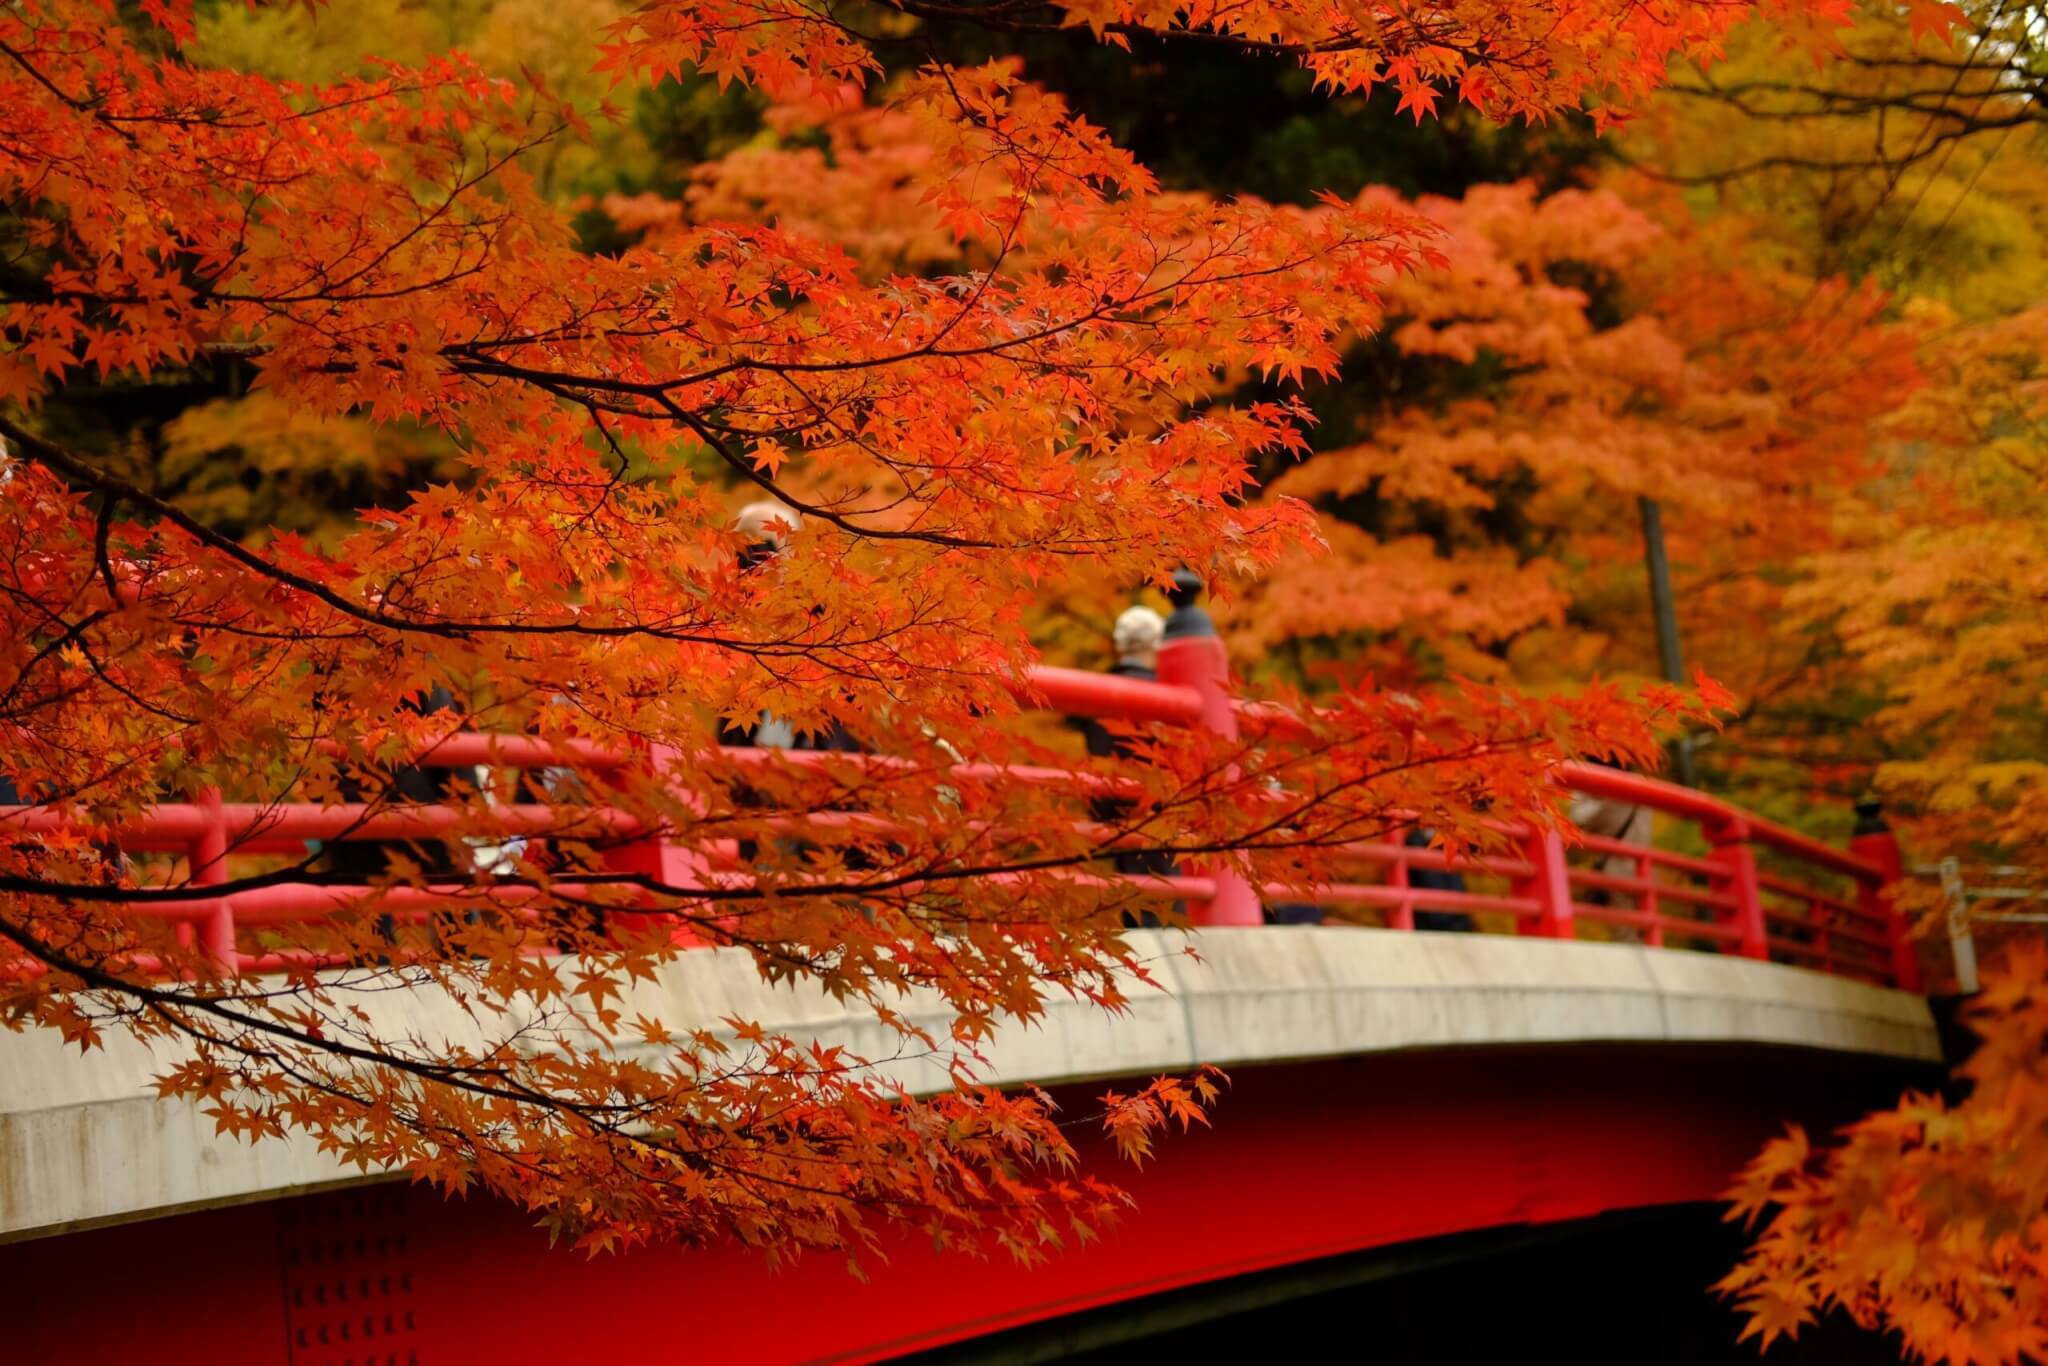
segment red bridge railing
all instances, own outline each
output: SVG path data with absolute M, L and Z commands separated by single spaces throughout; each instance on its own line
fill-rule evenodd
M 1263 901 L 1367 910 L 1389 928 L 1414 929 L 1417 910 L 1491 916 L 1516 933 L 1557 938 L 1595 937 L 1592 926 L 1655 946 L 1708 948 L 1916 990 L 1920 984 L 1915 952 L 1903 920 L 1890 906 L 1885 889 L 1900 876 L 1896 842 L 1880 822 L 1844 851 L 1698 791 L 1638 774 L 1582 763 L 1561 764 L 1557 779 L 1571 793 L 1647 808 L 1695 831 L 1706 852 L 1697 855 L 1580 832 L 1522 829 L 1517 853 L 1452 860 L 1444 851 L 1388 842 L 1350 844 L 1342 852 L 1353 867 L 1379 876 L 1310 890 L 1272 884 L 1255 889 Z M 1200 687 L 1148 684 L 1061 669 L 1040 669 L 1032 680 L 1048 707 L 1069 714 L 1140 719 L 1123 701 L 1141 690 L 1151 695 L 1142 718 L 1201 724 Z M 1456 872 L 1469 882 L 1492 882 L 1492 889 L 1458 891 L 1412 884 L 1414 871 Z M 1242 923 L 1209 906 L 1194 907 L 1196 923 Z M 1161 678 L 1170 677 L 1175 641 L 1162 651 Z M 1236 709 L 1246 720 L 1264 720 L 1255 705 Z
M 1897 845 L 1881 823 L 1868 821 L 1849 851 L 1837 849 L 1706 794 L 1636 774 L 1574 762 L 1560 766 L 1558 781 L 1572 793 L 1648 808 L 1694 834 L 1695 854 L 1552 828 L 1508 828 L 1509 850 L 1452 861 L 1441 849 L 1365 841 L 1338 850 L 1346 880 L 1317 887 L 1249 884 L 1232 869 L 1193 867 L 1177 875 L 1075 874 L 1076 880 L 1186 903 L 1194 924 L 1262 925 L 1265 904 L 1321 907 L 1329 920 L 1413 930 L 1418 912 L 1461 913 L 1478 929 L 1555 938 L 1603 938 L 1735 954 L 1918 991 L 1920 984 L 1913 944 L 1884 890 L 1901 875 Z M 161 805 L 117 836 L 124 851 L 182 854 L 190 897 L 133 905 L 130 912 L 172 922 L 183 941 L 204 947 L 218 962 L 245 972 L 324 963 L 319 953 L 265 947 L 264 930 L 332 917 L 374 896 L 377 912 L 401 922 L 424 920 L 469 884 L 385 889 L 294 883 L 213 895 L 207 889 L 228 880 L 228 855 L 303 854 L 306 840 L 432 841 L 465 827 L 457 807 L 226 803 L 213 794 L 198 803 Z M 1285 730 L 1286 714 L 1233 700 L 1221 642 L 1185 592 L 1161 650 L 1158 683 L 1060 668 L 1037 668 L 1015 688 L 1026 704 L 1066 715 L 1203 727 L 1234 737 L 1241 723 Z M 729 851 L 682 847 L 644 831 L 629 813 L 599 807 L 565 817 L 582 836 L 612 840 L 611 868 L 656 874 L 675 886 L 739 878 Z M 435 766 L 546 769 L 568 758 L 587 768 L 644 763 L 647 758 L 576 745 L 573 755 L 532 738 L 460 733 L 435 748 Z M 503 834 L 563 834 L 565 818 L 547 805 L 499 807 Z M 56 809 L 0 806 L 0 824 L 29 834 L 62 827 L 70 817 Z M 510 909 L 538 894 L 530 887 L 490 888 L 492 900 Z M 1416 873 L 1459 873 L 1464 890 L 1416 883 Z M 793 823 L 860 820 L 851 813 L 791 818 Z M 735 762 L 760 761 L 762 751 L 728 751 Z M 1018 780 L 1071 775 L 1003 770 Z

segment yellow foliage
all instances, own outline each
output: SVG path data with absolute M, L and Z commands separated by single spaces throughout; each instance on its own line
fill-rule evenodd
M 261 390 L 241 398 L 216 400 L 191 407 L 163 426 L 163 454 L 155 475 L 161 486 L 175 490 L 179 505 L 210 520 L 243 528 L 259 543 L 272 530 L 301 531 L 327 538 L 341 534 L 354 525 L 358 508 L 411 486 L 421 478 L 448 479 L 460 471 L 446 438 L 402 424 L 376 425 L 362 418 L 324 415 Z

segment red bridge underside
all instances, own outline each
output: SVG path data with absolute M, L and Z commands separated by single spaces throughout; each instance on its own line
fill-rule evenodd
M 1091 1147 L 1084 1159 L 1124 1181 L 1140 1207 L 1104 1239 L 1026 1272 L 1004 1259 L 977 1261 L 902 1242 L 862 1285 L 837 1260 L 816 1256 L 777 1273 L 741 1250 L 648 1249 L 594 1260 L 549 1246 L 516 1212 L 485 1198 L 452 1203 L 406 1185 L 381 1185 L 0 1246 L 0 1356 L 26 1362 L 343 1366 L 634 1361 L 711 1363 L 870 1361 L 1165 1290 L 1311 1259 L 1467 1230 L 1578 1219 L 1606 1211 L 1711 1199 L 1761 1141 L 1792 1120 L 1828 1126 L 1928 1078 L 1914 1069 L 1834 1054 L 1724 1047 L 1534 1047 L 1399 1054 L 1239 1072 L 1211 1130 L 1172 1139 L 1150 1166 L 1134 1174 Z M 1061 1095 L 1080 1114 L 1098 1086 Z

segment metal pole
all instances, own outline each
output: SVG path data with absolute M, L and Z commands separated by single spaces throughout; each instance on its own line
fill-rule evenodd
M 1653 615 L 1655 619 L 1661 668 L 1668 681 L 1682 685 L 1688 682 L 1684 667 L 1675 613 L 1675 606 L 1659 504 L 1648 496 L 1639 496 L 1639 506 L 1644 536 Z M 1691 736 L 1682 734 L 1672 745 L 1673 773 L 1678 782 L 1689 787 L 1697 787 Z
M 1975 995 L 1980 989 L 1977 959 L 1970 919 L 1969 897 L 1956 857 L 1942 859 L 1939 866 L 1940 881 L 1945 901 L 1945 916 L 1959 994 Z

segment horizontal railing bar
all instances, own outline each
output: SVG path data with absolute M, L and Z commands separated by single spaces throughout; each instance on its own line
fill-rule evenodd
M 1573 885 L 1681 901 L 1694 905 L 1733 910 L 1738 904 L 1737 898 L 1729 893 L 1671 883 L 1655 882 L 1611 875 L 1592 869 L 1569 867 L 1566 875 Z
M 1383 866 L 1396 864 L 1435 871 L 1488 873 L 1515 878 L 1533 877 L 1535 866 L 1526 859 L 1502 855 L 1472 855 L 1455 859 L 1440 849 L 1416 847 L 1383 842 L 1362 841 L 1334 846 L 1330 851 L 1340 858 L 1355 859 Z
M 1870 918 L 1882 922 L 1882 917 L 1860 909 L 1852 902 L 1815 889 L 1811 887 L 1777 875 L 1759 872 L 1758 880 L 1760 888 L 1796 899 L 1802 902 L 1826 907 L 1844 914 Z
M 1023 700 L 1067 716 L 1191 725 L 1201 716 L 1201 698 L 1192 688 L 1116 675 L 1051 666 L 1038 666 L 1026 669 L 1024 680 L 1011 687 Z
M 1661 929 L 1667 934 L 1678 934 L 1733 942 L 1740 938 L 1740 929 L 1716 922 L 1682 919 L 1651 912 L 1583 903 L 1574 903 L 1576 918 L 1602 923 L 1626 925 L 1644 929 Z
M 630 749 L 581 740 L 549 741 L 525 735 L 460 731 L 439 740 L 406 764 L 424 768 L 482 767 L 532 769 L 550 768 L 617 769 L 642 761 L 646 756 Z
M 489 825 L 484 825 L 470 809 L 446 804 L 373 805 L 356 803 L 334 805 L 227 803 L 211 808 L 193 804 L 171 803 L 153 807 L 139 824 L 118 826 L 114 832 L 125 846 L 133 839 L 136 850 L 178 848 L 217 828 L 224 829 L 229 845 L 242 852 L 271 852 L 313 839 L 333 842 L 431 839 L 468 834 L 480 836 L 546 834 L 567 840 L 597 834 L 634 839 L 647 833 L 645 825 L 627 812 L 601 807 L 576 807 L 559 817 L 556 808 L 538 804 L 504 804 L 489 808 Z M 66 828 L 74 823 L 60 810 L 38 807 L 0 807 L 0 821 L 32 833 Z
M 1815 922 L 1767 912 L 1766 924 L 1782 928 L 1794 928 L 1856 944 L 1880 952 L 1890 952 L 1890 943 L 1883 938 L 1867 935 L 1857 928 L 1829 922 Z
M 2022 866 L 1997 865 L 1985 867 L 1971 867 L 1972 874 L 1995 877 L 2033 877 L 2038 875 L 2038 870 Z M 1940 864 L 1916 864 L 1905 870 L 1916 876 L 1937 877 L 1941 872 Z
M 1561 779 L 1570 790 L 1645 806 L 1697 821 L 1708 829 L 1710 840 L 1736 842 L 1745 839 L 1797 856 L 1806 861 L 1872 884 L 1883 881 L 1884 871 L 1878 865 L 1750 813 L 1707 794 L 1634 773 L 1569 760 L 1559 766 Z
M 1620 857 L 1644 859 L 1657 865 L 1705 878 L 1726 879 L 1726 868 L 1709 860 L 1614 838 L 1581 832 L 1577 846 L 1591 852 Z
M 1370 885 L 1328 884 L 1300 887 L 1275 882 L 1260 885 L 1261 894 L 1272 901 L 1319 905 L 1413 906 L 1428 909 L 1486 911 L 1531 918 L 1540 913 L 1535 900 L 1528 898 L 1413 887 Z

